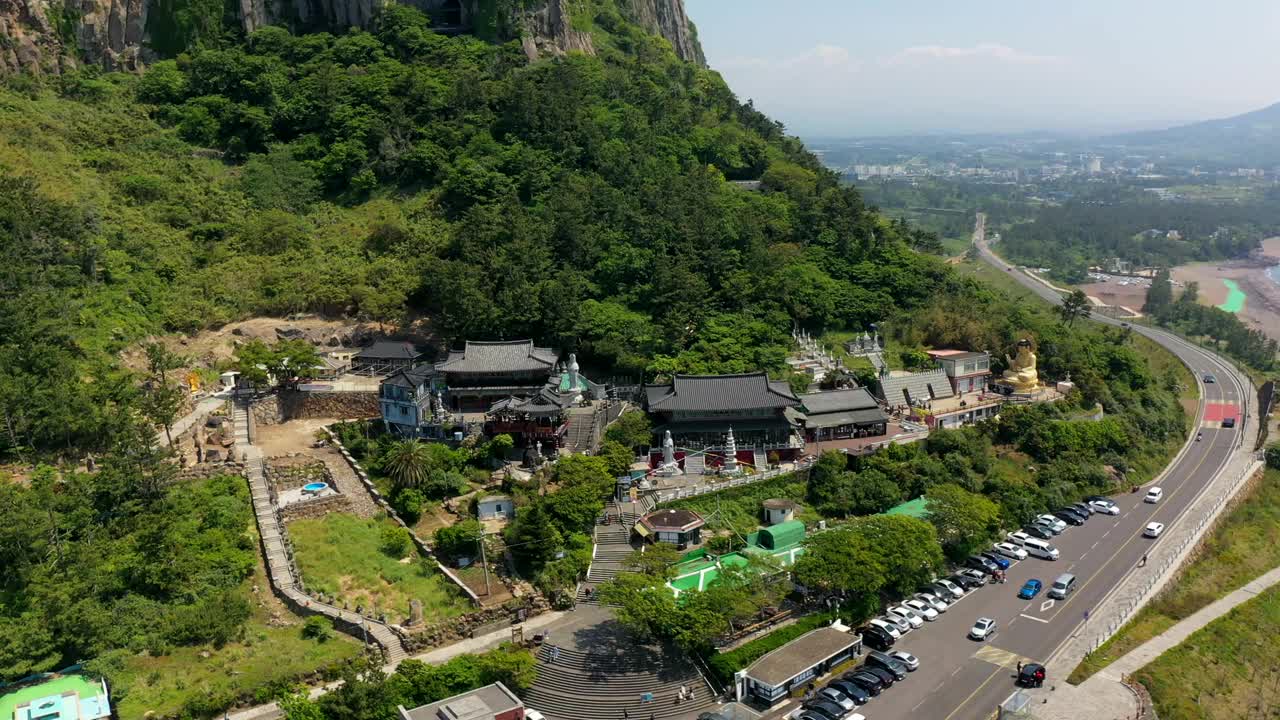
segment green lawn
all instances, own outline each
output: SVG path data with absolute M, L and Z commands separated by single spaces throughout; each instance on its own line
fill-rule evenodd
M 1072 671 L 1068 681 L 1077 684 L 1123 655 L 1214 601 L 1280 564 L 1280 471 L 1268 470 L 1261 484 L 1232 511 L 1207 540 L 1204 553 L 1169 588 L 1143 609 L 1111 639 Z
M 1192 635 L 1180 645 L 1170 650 L 1136 673 L 1136 679 L 1150 690 L 1159 717 L 1169 719 L 1239 720 L 1246 718 L 1275 718 L 1280 704 L 1280 607 L 1280 589 L 1273 588 L 1239 606 Z
M 462 614 L 471 608 L 463 593 L 431 563 L 422 561 L 412 549 L 409 563 L 390 556 L 382 550 L 382 531 L 389 527 L 399 527 L 384 517 L 368 519 L 335 512 L 320 519 L 293 521 L 287 529 L 294 544 L 298 564 L 307 587 L 346 600 L 350 608 L 362 607 L 378 613 L 385 612 L 390 622 L 400 622 L 407 616 L 410 599 L 419 599 L 423 604 L 424 614 L 428 622 Z
M 271 591 L 260 561 L 253 576 L 242 586 L 245 596 L 250 597 L 255 611 L 246 626 L 243 640 L 217 648 L 211 646 L 179 647 L 166 656 L 127 655 L 119 668 L 109 671 L 113 689 L 113 700 L 120 718 L 140 718 L 152 711 L 160 717 L 176 717 L 190 702 L 207 706 L 208 713 L 191 713 L 197 717 L 217 717 L 235 698 L 246 692 L 256 692 L 269 685 L 308 674 L 318 669 L 359 655 L 361 645 L 341 632 L 323 644 L 301 637 L 302 619 L 286 611 L 278 618 L 292 624 L 287 627 L 272 627 L 270 605 L 260 605 L 252 596 L 254 586 L 263 594 Z

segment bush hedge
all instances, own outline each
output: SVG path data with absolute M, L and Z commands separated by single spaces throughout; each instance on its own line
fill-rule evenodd
M 766 635 L 751 641 L 729 652 L 717 652 L 706 659 L 708 667 L 722 685 L 726 685 L 732 682 L 734 674 L 770 652 L 812 630 L 829 624 L 835 617 L 831 612 L 821 612 L 806 616 L 794 623 L 782 627 Z

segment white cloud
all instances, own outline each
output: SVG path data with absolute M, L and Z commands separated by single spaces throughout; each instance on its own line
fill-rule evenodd
M 982 43 L 969 47 L 950 47 L 938 45 L 925 45 L 908 47 L 881 61 L 881 65 L 892 66 L 932 60 L 990 59 L 1005 63 L 1031 65 L 1055 64 L 1063 61 L 1060 57 L 1027 53 L 1002 44 L 992 43 Z
M 715 64 L 718 68 L 726 70 L 745 69 L 796 69 L 817 67 L 829 70 L 836 70 L 855 73 L 863 63 L 852 56 L 848 49 L 830 44 L 819 44 L 795 56 L 777 59 L 754 57 L 737 57 Z

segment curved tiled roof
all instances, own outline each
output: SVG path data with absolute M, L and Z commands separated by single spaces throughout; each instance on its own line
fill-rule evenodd
M 649 411 L 709 411 L 795 407 L 801 403 L 786 382 L 770 381 L 765 372 L 747 374 L 727 375 L 676 375 L 670 385 L 650 386 L 644 388 Z
M 558 355 L 552 349 L 536 347 L 531 340 L 514 341 L 466 341 L 463 351 L 452 351 L 446 360 L 436 365 L 436 369 L 445 372 L 493 374 L 544 370 L 549 371 L 558 361 Z

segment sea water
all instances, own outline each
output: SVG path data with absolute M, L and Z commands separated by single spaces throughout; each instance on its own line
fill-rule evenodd
M 1267 270 L 1267 274 L 1270 279 L 1275 283 L 1280 284 L 1280 265 L 1276 265 L 1271 267 Z

